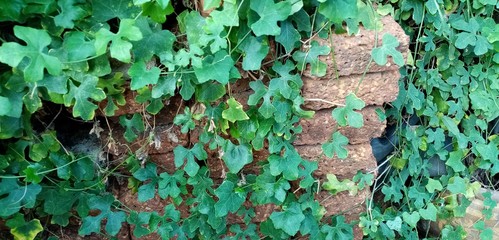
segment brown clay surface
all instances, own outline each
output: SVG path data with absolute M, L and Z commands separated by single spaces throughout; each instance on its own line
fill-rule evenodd
M 321 61 L 325 61 L 329 67 L 326 75 L 320 79 L 324 80 L 334 79 L 338 76 L 346 76 L 363 74 L 366 70 L 371 58 L 371 50 L 375 47 L 376 39 L 378 47 L 382 45 L 382 38 L 385 33 L 391 34 L 398 40 L 400 44 L 397 50 L 403 54 L 405 60 L 408 50 L 409 42 L 409 38 L 400 26 L 395 22 L 391 16 L 386 16 L 381 19 L 383 25 L 383 29 L 377 33 L 371 30 L 366 30 L 361 27 L 358 34 L 351 36 L 344 34 L 333 34 L 331 39 L 325 39 L 315 38 L 321 45 L 326 45 L 331 47 L 331 54 L 319 57 Z M 390 56 L 386 66 L 379 66 L 373 61 L 367 72 L 381 72 L 389 70 L 398 70 L 399 66 L 393 63 Z M 309 76 L 309 71 L 305 71 L 305 75 Z
M 370 171 L 376 168 L 376 161 L 372 153 L 371 147 L 369 143 L 363 143 L 365 144 L 351 145 L 347 145 L 346 148 L 348 151 L 348 157 L 345 159 L 338 159 L 336 154 L 334 158 L 330 159 L 323 155 L 321 145 L 316 145 L 296 146 L 296 148 L 303 158 L 311 160 L 318 160 L 318 169 L 314 173 L 315 177 L 324 178 L 329 173 L 334 174 L 339 178 L 351 178 L 360 170 L 366 172 Z
M 330 139 L 332 134 L 337 130 L 349 139 L 349 144 L 359 144 L 368 142 L 372 138 L 379 137 L 383 132 L 386 125 L 386 121 L 380 122 L 375 110 L 380 106 L 367 106 L 359 112 L 363 115 L 364 121 L 364 125 L 362 128 L 342 127 L 338 127 L 336 122 L 332 117 L 332 109 L 325 109 L 317 111 L 312 119 L 304 119 L 299 122 L 303 128 L 302 133 L 298 135 L 294 143 L 295 146 L 302 145 L 312 145 L 324 143 Z
M 335 107 L 340 105 L 345 104 L 345 99 L 347 95 L 356 90 L 357 86 L 359 86 L 356 96 L 363 100 L 368 105 L 382 105 L 386 102 L 390 102 L 395 100 L 398 94 L 398 81 L 400 77 L 400 74 L 398 70 L 392 71 L 372 73 L 367 74 L 363 77 L 362 75 L 354 75 L 341 77 L 337 79 L 333 78 L 323 81 L 313 78 L 304 77 L 304 85 L 302 91 L 303 96 L 306 100 L 305 105 L 308 109 L 316 110 Z M 332 103 L 321 102 L 317 99 L 321 99 Z M 361 85 L 357 84 L 362 80 Z M 308 99 L 315 99 L 317 100 L 307 100 Z

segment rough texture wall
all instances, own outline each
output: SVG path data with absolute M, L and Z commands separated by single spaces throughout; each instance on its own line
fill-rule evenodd
M 305 71 L 303 81 L 304 81 L 303 94 L 306 99 L 305 108 L 317 111 L 314 118 L 300 121 L 304 131 L 297 138 L 294 144 L 303 157 L 311 161 L 318 161 L 320 167 L 314 174 L 323 181 L 329 173 L 336 174 L 339 180 L 353 177 L 359 170 L 366 172 L 376 169 L 376 162 L 373 156 L 369 142 L 371 138 L 378 137 L 383 133 L 386 123 L 379 120 L 375 110 L 385 103 L 395 100 L 398 93 L 398 84 L 399 76 L 398 67 L 390 60 L 387 66 L 378 66 L 374 62 L 370 64 L 370 53 L 375 45 L 375 39 L 379 40 L 376 45 L 381 45 L 382 34 L 389 33 L 396 37 L 400 43 L 398 50 L 405 54 L 408 50 L 409 39 L 395 21 L 390 16 L 382 19 L 385 28 L 380 32 L 361 30 L 356 36 L 336 35 L 332 37 L 332 54 L 320 58 L 327 63 L 328 67 L 326 76 L 319 78 L 311 76 Z M 127 154 L 138 150 L 143 163 L 150 161 L 157 163 L 159 171 L 175 172 L 173 149 L 178 145 L 189 147 L 196 142 L 199 135 L 199 128 L 187 134 L 181 134 L 178 126 L 173 125 L 173 119 L 177 112 L 183 112 L 184 104 L 179 97 L 170 100 L 164 110 L 148 121 L 154 124 L 149 128 L 155 130 L 156 144 L 150 144 L 146 135 L 132 144 L 127 144 L 122 136 L 124 130 L 119 124 L 119 117 L 109 118 L 109 125 L 113 132 L 107 132 L 102 135 L 108 152 L 115 155 L 115 161 L 124 161 Z M 365 201 L 370 195 L 369 189 L 365 189 L 353 197 L 344 192 L 333 196 L 327 192 L 323 191 L 317 194 L 316 198 L 327 209 L 327 216 L 335 214 L 344 214 L 348 220 L 356 219 L 359 213 L 365 210 Z M 346 96 L 358 88 L 356 95 L 366 103 L 366 107 L 360 111 L 364 118 L 364 127 L 357 129 L 346 127 L 338 127 L 331 115 L 332 110 L 339 104 L 343 104 Z M 126 181 L 116 191 L 117 198 L 134 210 L 152 210 L 161 212 L 166 204 L 172 202 L 168 199 L 162 200 L 156 196 L 151 202 L 141 203 L 136 200 L 137 196 L 127 188 Z M 348 155 L 347 159 L 328 159 L 322 152 L 321 145 L 328 140 L 336 129 L 349 138 Z M 221 182 L 225 176 L 226 167 L 217 152 L 207 150 L 208 156 L 207 164 L 215 182 Z M 244 104 L 252 92 L 248 85 L 250 79 L 238 81 L 231 89 L 232 95 Z M 127 92 L 127 105 L 118 110 L 118 115 L 144 112 L 144 106 L 135 102 L 133 93 Z M 265 150 L 254 153 L 254 162 L 245 167 L 244 173 L 258 173 L 259 167 L 256 162 L 265 161 L 269 153 Z M 257 215 L 253 221 L 257 222 L 264 221 L 277 206 L 272 205 L 256 207 Z M 236 216 L 228 216 L 231 223 L 242 223 L 242 219 Z M 180 205 L 183 216 L 188 215 L 188 206 Z M 361 238 L 362 234 L 356 228 L 356 238 Z M 329 45 L 329 41 L 319 40 L 323 44 Z M 145 239 L 154 239 L 158 237 L 153 235 Z

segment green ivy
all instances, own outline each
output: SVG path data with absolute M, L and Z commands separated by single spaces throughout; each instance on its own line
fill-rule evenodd
M 314 239 L 352 239 L 352 223 L 347 223 L 342 215 L 324 218 L 324 209 L 313 195 L 322 188 L 333 194 L 344 191 L 354 193 L 372 184 L 374 175 L 359 173 L 351 180 L 340 181 L 331 174 L 323 186 L 312 177 L 318 162 L 303 159 L 291 143 L 300 132 L 299 119 L 313 117 L 313 112 L 302 109 L 301 76 L 305 70 L 316 76 L 325 76 L 327 65 L 319 60 L 320 56 L 334 54 L 328 46 L 321 46 L 316 38 L 328 39 L 331 30 L 356 32 L 360 24 L 369 29 L 379 29 L 381 15 L 391 13 L 414 40 L 412 64 L 402 69 L 403 78 L 400 82 L 400 95 L 385 115 L 401 123 L 407 115 L 418 115 L 423 123 L 414 130 L 400 129 L 401 144 L 392 163 L 396 168 L 380 189 L 389 208 L 371 207 L 358 223 L 367 238 L 415 238 L 419 222 L 461 215 L 469 201 L 449 201 L 461 195 L 471 199 L 478 186 L 472 179 L 476 171 L 483 171 L 492 176 L 499 171 L 497 159 L 499 140 L 489 127 L 499 115 L 497 111 L 499 46 L 495 21 L 497 1 L 393 1 L 374 4 L 368 1 L 281 0 L 249 1 L 245 0 L 205 1 L 204 10 L 212 9 L 207 17 L 178 1 L 160 0 L 113 0 L 101 1 L 67 0 L 38 2 L 18 0 L 0 4 L 0 155 L 0 206 L 0 222 L 4 221 L 15 239 L 55 238 L 49 229 L 57 226 L 66 227 L 76 219 L 82 223 L 78 232 L 81 236 L 102 234 L 108 237 L 117 235 L 125 222 L 134 226 L 133 235 L 138 238 L 154 233 L 164 239 L 219 238 L 254 238 L 260 233 L 263 237 L 283 239 L 304 236 Z M 95 120 L 96 112 L 111 117 L 125 102 L 124 92 L 127 87 L 134 92 L 136 102 L 145 106 L 143 112 L 118 118 L 125 130 L 124 137 L 129 143 L 150 132 L 146 145 L 154 141 L 153 126 L 147 116 L 158 114 L 168 100 L 177 96 L 186 102 L 202 106 L 206 109 L 200 112 L 188 107 L 176 115 L 173 121 L 185 134 L 200 128 L 199 142 L 191 146 L 176 146 L 173 152 L 176 170 L 170 173 L 158 171 L 161 167 L 144 162 L 143 147 L 118 164 L 103 167 L 99 160 L 66 148 L 49 126 L 41 130 L 35 124 L 48 104 L 68 107 L 74 117 L 86 121 Z M 127 168 L 129 186 L 140 202 L 146 202 L 158 196 L 171 201 L 163 213 L 131 210 L 112 195 L 106 185 L 109 179 L 121 174 Z M 331 113 L 340 126 L 363 127 L 363 118 L 358 111 L 366 104 L 351 93 L 343 105 Z M 372 50 L 372 60 L 383 65 L 390 56 L 399 67 L 403 65 L 402 55 L 394 49 L 400 44 L 392 35 L 383 35 L 383 45 Z M 336 131 L 322 147 L 326 157 L 346 158 L 348 139 Z M 228 171 L 223 181 L 215 183 L 206 164 L 209 151 L 219 151 Z M 255 79 L 249 83 L 252 93 L 245 104 L 232 95 L 231 86 L 241 79 L 243 73 Z M 435 155 L 446 162 L 447 176 L 429 177 L 430 166 L 421 159 Z M 271 155 L 260 163 L 259 174 L 244 174 L 241 169 L 254 162 L 253 153 L 266 147 Z M 269 218 L 258 225 L 251 223 L 256 206 L 272 203 L 276 208 Z M 461 229 L 446 225 L 441 237 L 463 236 Z M 245 224 L 227 226 L 228 215 L 237 214 Z M 474 226 L 485 237 L 490 236 L 490 229 L 478 221 Z M 182 217 L 179 210 L 182 204 L 190 205 L 188 218 Z M 452 137 L 452 151 L 445 149 L 446 136 Z M 489 200 L 484 213 L 488 216 L 495 205 Z
M 383 204 L 372 204 L 360 221 L 365 236 L 372 238 L 412 239 L 420 237 L 435 237 L 445 239 L 464 239 L 467 235 L 462 226 L 445 225 L 438 234 L 430 231 L 427 221 L 449 223 L 453 218 L 465 217 L 465 212 L 481 186 L 485 188 L 494 189 L 493 183 L 497 173 L 497 161 L 499 154 L 497 132 L 494 128 L 498 120 L 497 106 L 499 93 L 497 86 L 499 74 L 497 12 L 499 5 L 497 1 L 396 1 L 380 2 L 377 9 L 379 14 L 392 14 L 411 38 L 411 60 L 401 71 L 403 76 L 399 84 L 400 95 L 386 112 L 389 120 L 397 125 L 398 146 L 390 160 L 392 170 L 375 184 L 383 196 Z M 378 63 L 386 62 L 386 53 L 396 61 L 397 53 L 390 54 L 390 46 L 383 46 L 373 50 L 373 59 Z M 470 227 L 480 231 L 480 239 L 492 238 L 492 228 L 480 221 Z M 484 211 L 483 219 L 488 219 L 495 204 L 488 202 L 490 206 Z M 417 116 L 419 123 L 413 126 L 405 124 L 411 116 Z M 443 167 L 446 171 L 435 174 L 438 166 Z

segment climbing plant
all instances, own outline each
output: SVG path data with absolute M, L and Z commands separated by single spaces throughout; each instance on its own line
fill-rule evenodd
M 392 207 L 385 209 L 371 207 L 359 223 L 367 237 L 416 237 L 416 225 L 423 220 L 436 220 L 436 216 L 459 216 L 466 204 L 448 201 L 459 194 L 471 196 L 476 185 L 471 178 L 478 168 L 494 176 L 497 157 L 497 140 L 487 127 L 497 116 L 497 30 L 492 17 L 497 7 L 495 1 L 453 2 L 393 1 L 374 5 L 370 1 L 304 0 L 218 0 L 204 1 L 204 5 L 189 1 L 147 0 L 116 0 L 94 1 L 76 0 L 44 1 L 14 0 L 0 3 L 0 163 L 0 221 L 16 239 L 58 238 L 50 229 L 79 223 L 78 235 L 116 236 L 125 222 L 134 226 L 133 235 L 139 238 L 156 232 L 162 239 L 219 238 L 286 238 L 306 236 L 312 239 L 352 239 L 352 223 L 347 223 L 343 216 L 324 217 L 324 209 L 314 197 L 317 190 L 324 189 L 332 193 L 363 188 L 371 183 L 371 175 L 358 174 L 352 181 L 340 182 L 332 175 L 324 186 L 312 177 L 318 162 L 303 159 L 292 145 L 295 135 L 300 133 L 299 119 L 312 117 L 314 113 L 301 108 L 304 100 L 300 93 L 303 71 L 322 77 L 327 67 L 318 57 L 335 53 L 327 46 L 321 46 L 315 38 L 327 38 L 333 31 L 354 34 L 360 25 L 376 31 L 380 14 L 390 14 L 396 17 L 417 42 L 412 55 L 414 60 L 404 71 L 400 95 L 386 115 L 400 122 L 408 115 L 418 115 L 424 125 L 413 131 L 401 131 L 401 148 L 392 165 L 398 166 L 381 190 Z M 202 112 L 187 106 L 175 116 L 174 122 L 185 134 L 197 128 L 202 129 L 198 143 L 188 147 L 178 146 L 174 149 L 175 173 L 160 172 L 161 167 L 146 160 L 139 150 L 118 163 L 104 164 L 98 156 L 75 151 L 62 144 L 51 121 L 39 123 L 45 116 L 47 106 L 56 105 L 69 109 L 73 117 L 86 121 L 94 121 L 97 116 L 110 117 L 125 103 L 124 90 L 134 91 L 135 101 L 144 105 L 144 113 L 120 117 L 119 123 L 125 128 L 124 138 L 130 143 L 147 130 L 152 134 L 147 138 L 152 144 L 155 139 L 146 115 L 158 115 L 170 98 L 178 96 L 190 106 L 201 106 Z M 162 213 L 132 210 L 115 198 L 107 184 L 123 168 L 127 169 L 129 185 L 142 203 L 156 197 L 172 200 Z M 346 99 L 345 105 L 335 109 L 331 115 L 340 125 L 363 126 L 362 118 L 356 111 L 364 107 L 364 103 L 352 93 Z M 383 43 L 372 52 L 374 62 L 385 65 L 388 55 L 399 65 L 403 64 L 400 53 L 393 50 L 397 40 L 385 34 Z M 437 154 L 446 162 L 448 174 L 437 178 L 429 178 L 419 156 L 421 150 L 428 155 Z M 228 171 L 222 182 L 214 182 L 205 163 L 208 149 L 219 151 Z M 326 156 L 346 157 L 347 138 L 337 131 L 323 147 Z M 271 155 L 262 164 L 260 174 L 243 174 L 241 169 L 253 162 L 253 153 L 266 147 Z M 231 87 L 241 79 L 250 76 L 252 93 L 245 103 L 232 96 Z M 255 215 L 254 207 L 270 203 L 278 206 L 268 219 L 258 226 L 250 221 Z M 245 224 L 227 226 L 228 214 L 240 215 Z M 450 153 L 437 147 L 443 144 L 446 134 L 455 146 Z M 455 236 L 461 232 L 449 226 L 442 233 L 443 237 Z M 181 217 L 179 207 L 182 203 L 190 206 L 188 217 Z M 466 157 L 473 157 L 471 162 L 461 161 Z M 484 237 L 491 232 L 484 228 Z M 251 206 L 243 204 L 248 198 Z
M 439 231 L 431 231 L 430 225 L 437 226 L 434 222 L 451 223 L 454 219 L 464 217 L 466 210 L 481 187 L 492 190 L 497 189 L 497 180 L 499 152 L 498 126 L 499 80 L 498 1 L 449 1 L 445 0 L 417 1 L 394 1 L 380 2 L 377 6 L 378 13 L 393 15 L 411 38 L 411 54 L 408 63 L 401 71 L 403 76 L 399 83 L 400 94 L 385 113 L 397 130 L 391 137 L 392 142 L 397 142 L 396 151 L 383 160 L 392 168 L 386 170 L 387 174 L 375 184 L 375 189 L 380 191 L 381 195 L 377 203 L 372 203 L 365 215 L 361 217 L 359 225 L 363 228 L 364 235 L 374 238 L 392 238 L 415 239 L 423 237 L 438 237 L 444 239 L 460 239 L 467 237 L 471 228 L 477 231 L 481 239 L 493 239 L 492 225 L 486 226 L 485 221 L 489 219 L 496 204 L 489 193 L 483 194 L 483 216 L 467 229 L 455 224 L 442 224 Z
M 379 17 L 370 4 L 359 1 L 313 1 L 291 0 L 282 1 L 212 0 L 200 5 L 195 1 L 135 0 L 86 1 L 82 0 L 39 1 L 18 0 L 0 3 L 1 44 L 0 49 L 0 203 L 0 224 L 4 224 L 16 239 L 58 238 L 53 229 L 79 224 L 78 235 L 100 235 L 110 237 L 117 235 L 125 222 L 134 226 L 132 235 L 139 238 L 154 233 L 164 239 L 217 238 L 259 238 L 257 233 L 270 238 L 288 238 L 301 235 L 316 239 L 352 238 L 352 223 L 347 223 L 342 216 L 324 217 L 325 210 L 313 196 L 322 186 L 312 176 L 318 162 L 303 159 L 291 143 L 301 130 L 298 120 L 313 117 L 313 112 L 302 109 L 304 98 L 299 94 L 303 84 L 301 76 L 306 70 L 318 77 L 326 74 L 326 65 L 318 58 L 332 53 L 330 46 L 321 46 L 316 39 L 327 39 L 332 31 L 356 33 L 360 23 L 366 26 L 378 26 Z M 95 118 L 110 117 L 127 102 L 124 91 L 134 91 L 135 101 L 145 106 L 143 112 L 119 118 L 127 142 L 133 142 L 146 132 L 150 134 L 143 146 L 154 144 L 156 137 L 149 116 L 158 115 L 172 97 L 180 97 L 186 107 L 176 115 L 173 121 L 185 133 L 202 128 L 198 143 L 186 147 L 178 145 L 174 150 L 175 173 L 162 172 L 162 167 L 148 161 L 143 149 L 133 152 L 124 160 L 108 162 L 96 152 L 65 145 L 53 123 L 58 114 L 46 113 L 56 105 L 71 113 L 73 118 L 94 123 L 93 133 L 99 135 L 102 130 Z M 146 202 L 158 196 L 171 202 L 162 213 L 131 210 L 110 192 L 109 179 L 128 174 L 129 186 L 140 202 Z M 364 107 L 364 103 L 352 93 L 347 97 L 345 106 L 337 108 L 331 115 L 343 126 L 362 127 L 362 116 L 355 111 Z M 228 170 L 221 182 L 214 182 L 206 165 L 207 150 L 218 151 Z M 324 144 L 326 155 L 346 158 L 348 138 L 335 132 L 331 142 Z M 243 174 L 242 169 L 253 161 L 253 153 L 266 147 L 271 155 L 261 163 L 260 174 Z M 231 87 L 243 78 L 252 78 L 250 85 L 252 93 L 246 103 L 232 96 Z M 267 220 L 256 226 L 251 220 L 255 215 L 255 206 L 273 204 L 277 207 Z M 333 193 L 358 187 L 351 181 L 341 183 L 333 176 L 334 181 L 324 186 Z M 240 216 L 245 224 L 228 226 L 227 217 L 231 214 Z M 183 203 L 190 206 L 188 218 L 181 216 L 179 208 Z M 380 49 L 376 56 L 386 59 L 386 54 L 398 54 Z M 363 182 L 363 189 L 367 178 L 356 179 Z M 243 205 L 249 199 L 250 206 Z

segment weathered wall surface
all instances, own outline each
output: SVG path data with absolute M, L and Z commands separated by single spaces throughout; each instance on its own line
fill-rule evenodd
M 396 37 L 400 43 L 398 50 L 405 54 L 408 50 L 409 39 L 395 21 L 390 16 L 382 19 L 384 27 L 380 32 L 361 30 L 356 36 L 336 35 L 332 37 L 332 54 L 320 58 L 328 64 L 327 76 L 319 78 L 310 76 L 306 70 L 303 77 L 304 85 L 302 92 L 307 100 L 304 107 L 316 111 L 315 118 L 301 121 L 303 132 L 297 138 L 294 144 L 302 156 L 311 161 L 318 161 L 319 168 L 314 175 L 323 181 L 329 173 L 335 174 L 340 180 L 353 177 L 359 170 L 366 172 L 376 168 L 376 162 L 373 156 L 369 142 L 371 138 L 378 137 L 383 133 L 386 123 L 379 120 L 375 110 L 385 103 L 395 100 L 398 93 L 398 84 L 399 76 L 398 67 L 390 60 L 387 66 L 379 66 L 370 61 L 370 54 L 377 38 L 377 46 L 381 45 L 382 34 L 389 33 Z M 132 144 L 128 144 L 122 137 L 123 130 L 117 117 L 110 118 L 109 124 L 113 132 L 102 134 L 108 152 L 115 155 L 115 159 L 123 161 L 126 154 L 138 150 L 145 162 L 150 161 L 157 163 L 159 171 L 175 172 L 173 149 L 179 145 L 188 147 L 197 141 L 198 129 L 182 135 L 178 126 L 173 125 L 173 118 L 177 112 L 183 112 L 184 105 L 179 98 L 169 100 L 169 105 L 153 119 L 148 120 L 154 124 L 157 145 L 149 144 L 146 136 Z M 365 210 L 365 200 L 371 195 L 368 188 L 353 197 L 344 192 L 333 196 L 324 190 L 315 196 L 327 210 L 327 215 L 344 214 L 348 220 L 356 219 L 359 213 Z M 366 107 L 360 111 L 364 118 L 364 127 L 357 129 L 346 127 L 338 127 L 330 114 L 336 105 L 330 103 L 343 104 L 346 96 L 357 89 L 356 95 L 366 103 Z M 328 140 L 336 129 L 349 138 L 348 157 L 342 160 L 337 158 L 329 159 L 322 154 L 321 145 Z M 126 182 L 116 192 L 119 199 L 134 210 L 152 210 L 161 212 L 169 201 L 154 198 L 151 202 L 141 203 L 136 200 L 137 196 L 127 189 Z M 207 165 L 215 182 L 222 182 L 226 168 L 216 151 L 208 151 Z M 232 92 L 239 102 L 245 103 L 251 92 L 247 80 L 239 80 L 236 86 L 232 86 Z M 134 102 L 132 93 L 127 94 L 127 105 L 118 110 L 118 115 L 143 112 L 144 106 Z M 264 150 L 255 153 L 254 162 L 245 167 L 245 173 L 258 171 L 257 161 L 266 161 L 268 153 Z M 259 222 L 264 221 L 277 206 L 266 205 L 256 208 L 257 216 L 254 221 Z M 236 216 L 229 216 L 231 223 L 241 223 L 242 219 Z M 181 206 L 182 214 L 188 214 L 188 206 Z M 318 40 L 323 44 L 329 45 L 330 41 Z M 357 238 L 362 236 L 357 228 L 356 233 Z

